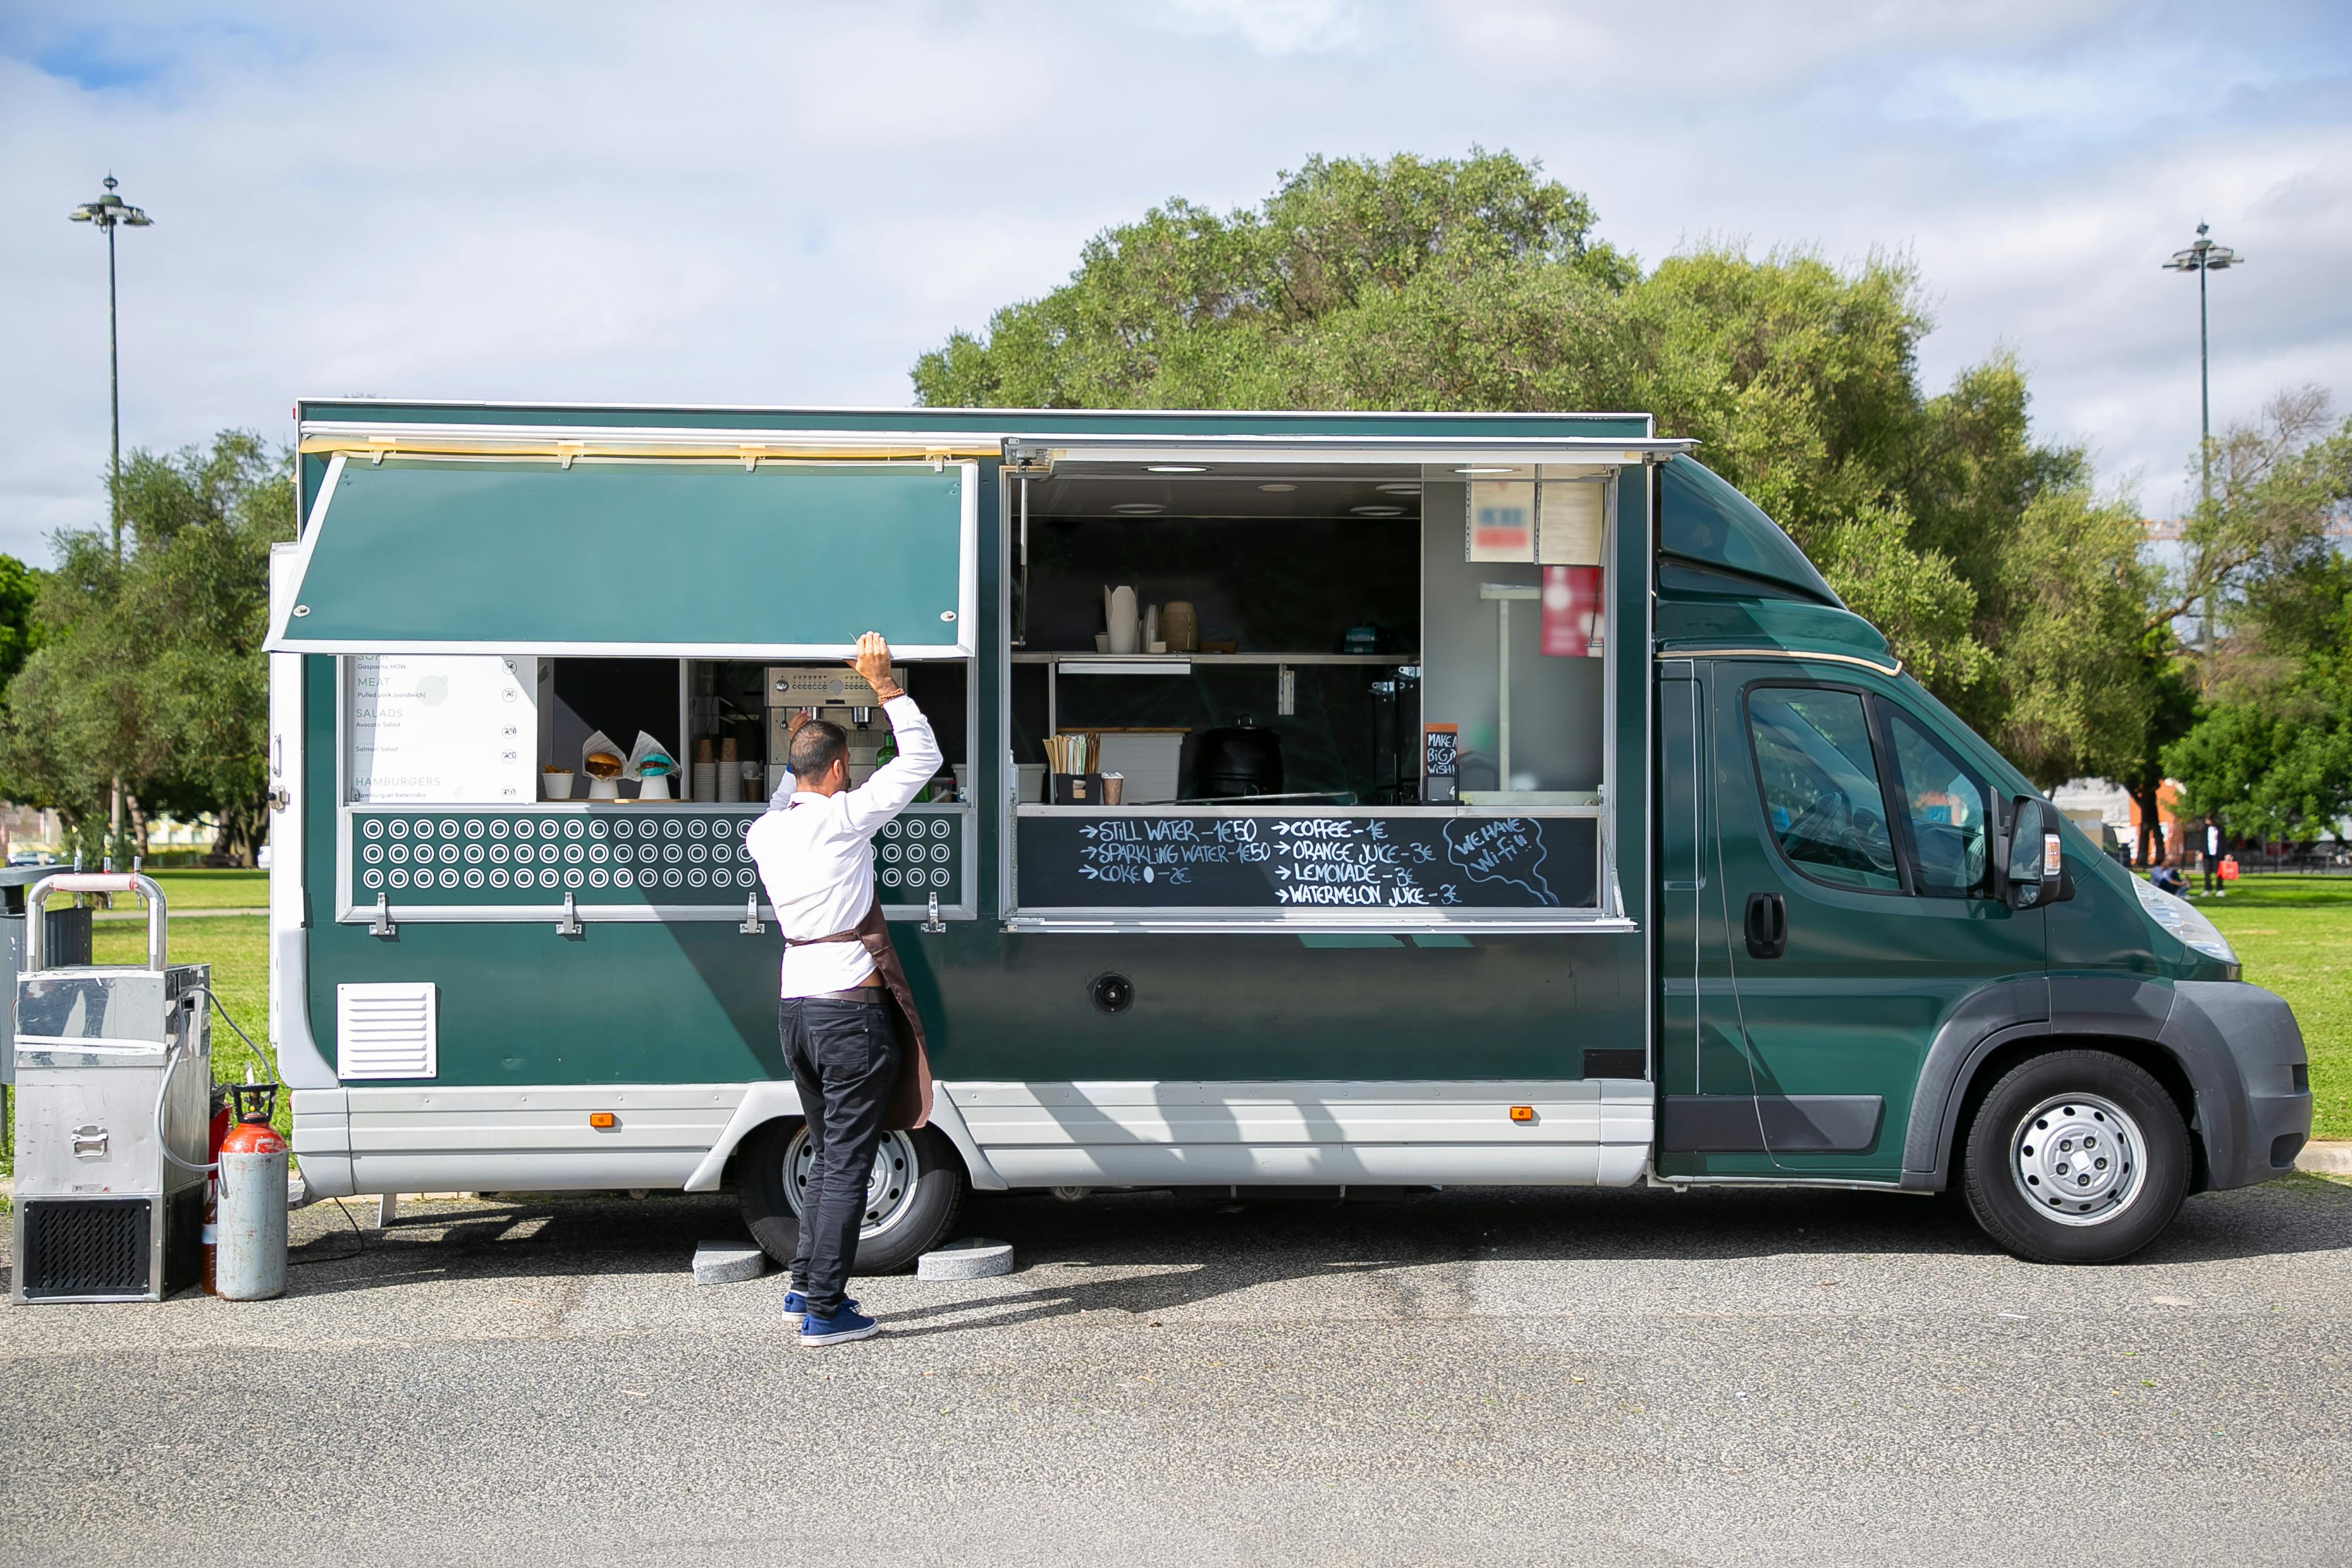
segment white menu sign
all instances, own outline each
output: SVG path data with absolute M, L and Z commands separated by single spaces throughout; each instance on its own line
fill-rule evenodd
M 351 798 L 360 803 L 530 804 L 537 799 L 537 659 L 492 656 L 383 655 L 351 658 Z

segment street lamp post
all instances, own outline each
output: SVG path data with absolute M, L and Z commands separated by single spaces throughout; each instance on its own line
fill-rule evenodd
M 2211 455 L 2210 386 L 2210 342 L 2207 300 L 2207 273 L 2243 264 L 2244 258 L 2230 248 L 2214 243 L 2209 238 L 2210 225 L 2200 222 L 2196 230 L 2198 237 L 2189 247 L 2175 253 L 2163 266 L 2167 269 L 2198 274 L 2200 293 L 2201 504 L 2210 506 Z M 2210 589 L 2203 596 L 2202 649 L 2210 666 L 2212 650 L 2212 596 Z
M 111 424 L 110 496 L 113 552 L 118 567 L 122 560 L 120 489 L 120 458 L 119 342 L 116 280 L 115 231 L 118 226 L 150 226 L 152 221 L 143 210 L 126 203 L 115 194 L 118 181 L 110 174 L 102 181 L 106 194 L 72 210 L 70 220 L 95 224 L 106 234 L 109 268 L 110 384 Z
M 120 433 L 119 344 L 115 246 L 115 231 L 118 226 L 150 226 L 152 221 L 143 210 L 126 203 L 115 194 L 119 183 L 110 174 L 103 179 L 104 195 L 72 210 L 70 220 L 95 224 L 106 234 L 109 268 L 110 380 L 111 437 L 110 476 L 110 511 L 113 557 L 118 570 L 122 563 L 122 519 L 120 489 Z M 122 830 L 123 792 L 119 775 L 110 781 L 109 864 Z

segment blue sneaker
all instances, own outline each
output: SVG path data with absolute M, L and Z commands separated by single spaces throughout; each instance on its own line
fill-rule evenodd
M 874 1319 L 860 1314 L 847 1301 L 829 1318 L 820 1318 L 812 1313 L 803 1315 L 799 1338 L 803 1348 L 852 1342 L 873 1336 L 880 1331 L 880 1326 Z
M 806 1310 L 806 1300 L 804 1295 L 797 1289 L 791 1289 L 784 1300 L 781 1315 L 787 1321 L 797 1325 L 803 1321 Z M 843 1305 L 855 1311 L 860 1304 L 856 1300 L 845 1298 Z

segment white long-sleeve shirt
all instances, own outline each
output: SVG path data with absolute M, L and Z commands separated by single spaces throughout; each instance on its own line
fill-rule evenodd
M 898 754 L 877 769 L 864 785 L 829 796 L 797 790 L 789 773 L 770 810 L 751 827 L 747 843 L 783 936 L 800 942 L 850 930 L 864 918 L 874 897 L 875 875 L 872 839 L 937 773 L 943 757 L 929 723 L 910 697 L 901 695 L 885 703 Z M 785 948 L 781 965 L 781 996 L 788 999 L 855 987 L 875 972 L 862 943 L 840 942 Z

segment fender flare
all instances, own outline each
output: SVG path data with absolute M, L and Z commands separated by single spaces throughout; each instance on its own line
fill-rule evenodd
M 759 1082 L 750 1085 L 719 1139 L 686 1181 L 683 1191 L 706 1192 L 718 1190 L 727 1162 L 740 1143 L 757 1128 L 776 1119 L 803 1114 L 795 1085 L 789 1080 Z M 962 1160 L 973 1188 L 986 1191 L 1008 1191 L 1007 1184 L 975 1142 L 946 1085 L 935 1083 L 930 1124 L 947 1137 Z
M 1920 1066 L 1906 1125 L 1900 1188 L 1912 1191 L 1941 1191 L 1948 1184 L 1951 1150 L 1967 1088 L 1979 1064 L 1991 1051 L 2017 1040 L 2050 1035 L 2052 1011 L 2048 976 L 2035 975 L 1995 983 L 1965 997 L 1938 1028 Z
M 2203 1155 L 2194 1190 L 2247 1184 L 2275 1173 L 2254 1168 L 2247 1073 L 2232 1034 L 2247 1035 L 2254 1049 L 2284 1059 L 2302 1051 L 2290 1012 L 2270 994 L 2240 983 L 2209 985 L 2133 975 L 2059 973 L 2047 976 L 2043 1017 L 1999 1023 L 2000 1005 L 1990 993 L 2011 989 L 2011 1005 L 2022 1004 L 2031 983 L 2011 982 L 1972 996 L 1940 1027 L 1923 1065 L 1906 1131 L 1902 1188 L 1939 1192 L 1949 1184 L 1960 1110 L 1986 1058 L 2002 1047 L 2031 1039 L 2128 1042 L 2163 1058 L 2186 1082 L 2191 1100 L 2191 1134 Z M 2239 1028 L 2224 1028 L 2211 1016 L 2225 1013 Z M 2260 1027 L 2241 1023 L 2239 1014 L 2260 1021 Z

